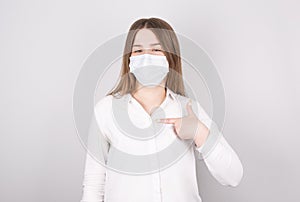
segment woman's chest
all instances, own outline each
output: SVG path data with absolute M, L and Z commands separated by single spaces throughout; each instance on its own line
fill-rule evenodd
M 153 112 L 151 115 L 147 114 L 140 113 L 137 111 L 131 110 L 128 116 L 123 116 L 117 115 L 117 117 L 113 115 L 110 117 L 111 121 L 107 126 L 108 137 L 109 137 L 112 145 L 121 151 L 131 154 L 138 155 L 145 155 L 158 152 L 165 149 L 173 143 L 178 137 L 176 133 L 172 124 L 159 123 L 155 120 L 160 118 L 175 117 L 180 117 L 180 113 L 176 110 L 162 111 L 164 112 L 158 110 Z

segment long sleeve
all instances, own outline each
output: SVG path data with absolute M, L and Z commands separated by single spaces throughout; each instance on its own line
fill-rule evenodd
M 207 114 L 198 102 L 197 106 L 199 110 L 198 117 L 210 130 L 209 134 L 206 140 L 203 145 L 198 148 L 195 145 L 195 149 L 198 153 L 199 157 L 199 160 L 201 155 L 204 161 L 213 177 L 221 184 L 223 185 L 235 187 L 239 184 L 243 176 L 243 167 L 241 162 L 238 156 L 231 146 L 228 143 L 215 123 L 209 118 Z
M 85 170 L 84 174 L 83 187 L 83 191 L 82 198 L 80 202 L 103 202 L 104 200 L 104 193 L 106 172 L 106 168 L 94 159 L 91 157 L 89 153 L 87 153 L 86 158 Z
M 243 167 L 240 160 L 237 155 L 236 153 L 228 143 L 222 135 L 215 146 L 211 151 L 205 158 L 204 156 L 204 161 L 206 164 L 210 172 L 217 181 L 223 185 L 235 187 L 239 184 L 243 176 Z
M 85 166 L 84 176 L 82 188 L 83 188 L 82 198 L 80 202 L 104 202 L 105 189 L 106 169 L 107 169 L 104 165 L 107 161 L 107 157 L 110 146 L 110 144 L 105 134 L 103 125 L 104 123 L 104 118 L 101 113 L 99 113 L 95 107 L 96 111 L 96 117 L 97 118 L 93 117 L 89 131 L 88 138 Z

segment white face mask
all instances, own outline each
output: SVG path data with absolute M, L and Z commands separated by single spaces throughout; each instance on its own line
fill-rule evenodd
M 166 56 L 162 55 L 143 54 L 141 55 L 131 56 L 130 59 L 129 68 L 130 66 L 130 72 L 134 74 L 139 83 L 144 86 L 157 85 L 159 85 L 165 77 L 169 71 L 169 64 L 167 59 Z

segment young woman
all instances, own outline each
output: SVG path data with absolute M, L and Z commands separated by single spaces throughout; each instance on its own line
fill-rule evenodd
M 178 40 L 171 26 L 166 22 L 157 18 L 140 19 L 133 23 L 128 34 L 124 51 L 123 62 L 119 81 L 115 88 L 97 103 L 95 107 L 95 115 L 97 119 L 97 123 L 101 131 L 101 143 L 104 154 L 105 163 L 112 162 L 117 150 L 141 157 L 138 162 L 127 159 L 117 158 L 116 162 L 110 164 L 116 169 L 110 169 L 94 160 L 91 156 L 87 154 L 83 187 L 83 194 L 81 202 L 94 202 L 98 201 L 117 202 L 202 202 L 198 192 L 195 161 L 201 155 L 205 156 L 204 161 L 213 177 L 223 185 L 232 186 L 237 186 L 240 182 L 243 175 L 243 167 L 237 155 L 221 134 L 198 102 L 185 96 Z M 193 143 L 179 158 L 171 164 L 168 158 L 174 157 L 181 145 L 185 145 L 189 141 Z M 149 137 L 149 131 L 141 132 L 152 124 L 162 126 L 158 135 Z M 143 161 L 143 157 L 150 154 L 157 154 L 158 158 L 152 162 L 149 160 Z M 117 125 L 132 126 L 126 134 Z M 159 151 L 171 151 L 168 155 L 159 155 Z M 181 107 L 183 105 L 187 113 L 183 117 Z M 173 141 L 178 141 L 178 147 L 171 147 Z M 126 117 L 121 110 L 125 108 L 128 112 Z M 196 104 L 198 111 L 193 110 L 192 104 Z M 142 175 L 132 175 L 134 172 Z M 120 103 L 124 105 L 118 109 Z

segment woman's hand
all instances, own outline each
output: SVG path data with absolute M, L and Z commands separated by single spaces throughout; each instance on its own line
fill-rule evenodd
M 195 114 L 192 109 L 191 101 L 189 101 L 186 106 L 188 114 L 187 116 L 178 118 L 170 118 L 158 119 L 157 121 L 161 123 L 173 124 L 175 134 L 181 139 L 193 139 L 196 145 L 196 147 L 199 147 L 203 145 L 209 133 L 209 129 L 199 120 Z

